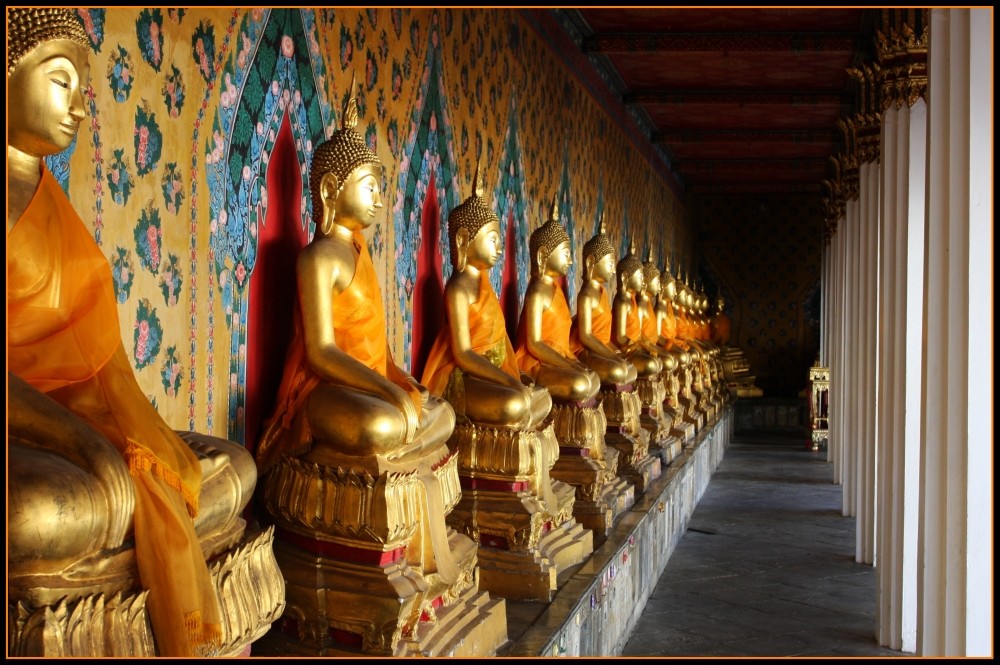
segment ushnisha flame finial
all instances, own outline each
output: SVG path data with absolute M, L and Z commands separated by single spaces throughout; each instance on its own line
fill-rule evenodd
M 348 92 L 348 98 L 344 106 L 342 117 L 342 130 L 353 130 L 356 126 L 358 122 L 358 114 L 356 94 L 356 72 L 352 69 L 352 77 L 350 86 Z
M 474 195 L 479 198 L 482 198 L 484 194 L 484 190 L 482 182 L 481 158 L 477 157 L 473 182 L 472 187 Z
M 549 221 L 559 222 L 558 196 L 557 194 L 553 199 L 549 217 Z

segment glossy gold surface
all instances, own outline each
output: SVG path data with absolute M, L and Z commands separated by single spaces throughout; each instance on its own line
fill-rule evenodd
M 137 511 L 135 482 L 124 457 L 107 438 L 84 420 L 100 421 L 101 413 L 75 413 L 13 374 L 8 374 L 8 623 L 11 655 L 98 657 L 124 655 L 156 655 L 145 590 L 140 579 L 133 526 Z M 8 63 L 7 234 L 21 218 L 41 182 L 42 159 L 70 146 L 85 116 L 83 91 L 89 83 L 89 40 L 70 9 L 18 8 L 7 10 Z M 221 605 L 222 643 L 208 648 L 215 654 L 239 653 L 264 632 L 284 606 L 284 587 L 273 558 L 270 534 L 246 534 L 242 515 L 258 479 L 253 459 L 241 445 L 188 432 L 180 436 L 193 452 L 201 472 L 198 510 L 192 526 Z M 163 528 L 150 520 L 149 529 Z
M 394 363 L 386 343 L 381 295 L 361 232 L 376 222 L 383 210 L 382 165 L 355 129 L 358 111 L 351 86 L 340 129 L 316 148 L 310 178 L 317 232 L 312 242 L 301 252 L 296 264 L 305 373 L 293 364 L 286 368 L 277 412 L 270 418 L 257 456 L 268 464 L 262 503 L 278 528 L 276 554 L 287 584 L 287 608 L 279 626 L 264 639 L 260 652 L 269 655 L 400 655 L 419 653 L 490 655 L 507 639 L 503 603 L 478 590 L 477 544 L 445 523 L 461 498 L 457 456 L 445 445 L 455 426 L 455 412 L 447 402 L 431 394 Z M 307 394 L 299 403 L 286 395 L 300 392 Z M 364 312 L 361 319 L 351 318 L 353 312 Z
M 482 587 L 504 597 L 549 600 L 556 589 L 557 572 L 584 559 L 593 550 L 593 535 L 573 519 L 575 489 L 550 477 L 559 455 L 559 445 L 548 421 L 553 402 L 549 389 L 519 371 L 505 351 L 473 347 L 473 340 L 496 342 L 495 346 L 513 350 L 502 329 L 502 315 L 497 306 L 480 309 L 481 303 L 496 300 L 487 275 L 503 253 L 499 221 L 482 197 L 481 176 L 477 169 L 472 195 L 449 214 L 449 234 L 452 240 L 454 270 L 445 287 L 448 341 L 455 365 L 446 395 L 461 416 L 448 446 L 457 451 L 463 486 L 462 499 L 449 517 L 449 524 L 479 542 L 480 580 Z M 590 392 L 590 376 L 571 360 L 535 344 L 545 361 L 557 363 L 539 372 L 567 395 Z M 548 227 L 543 238 L 536 237 L 536 256 L 544 259 L 540 267 L 569 270 L 569 255 L 544 245 L 561 236 L 558 228 Z M 540 319 L 543 301 L 536 290 L 534 310 Z M 461 392 L 454 389 L 456 375 L 461 378 Z

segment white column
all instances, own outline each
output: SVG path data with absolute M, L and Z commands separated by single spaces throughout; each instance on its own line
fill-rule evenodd
M 858 200 L 849 200 L 845 203 L 847 242 L 845 321 L 846 325 L 845 342 L 843 349 L 846 368 L 846 374 L 843 386 L 846 399 L 844 419 L 845 427 L 841 450 L 843 469 L 842 513 L 846 516 L 856 517 L 857 501 L 855 486 L 858 476 L 858 442 L 861 436 L 860 411 L 861 396 L 859 391 L 860 361 L 859 353 L 860 323 L 858 315 L 861 289 L 860 270 L 861 239 Z
M 848 267 L 849 254 L 848 249 L 849 243 L 848 220 L 845 207 L 845 212 L 838 222 L 837 241 L 838 247 L 836 264 L 838 272 L 837 289 L 836 343 L 834 348 L 836 352 L 837 378 L 836 435 L 836 445 L 833 451 L 834 471 L 834 482 L 842 486 L 845 469 L 844 450 L 850 404 L 848 398 L 847 385 L 849 385 L 846 346 L 848 338 L 848 326 L 849 320 L 847 306 L 849 300 Z
M 926 267 L 924 286 L 925 336 L 923 351 L 921 490 L 918 544 L 918 652 L 921 656 L 992 656 L 993 620 L 992 597 L 992 386 L 989 378 L 992 370 L 992 179 L 992 14 L 990 9 L 931 9 L 928 60 L 928 133 Z
M 919 491 L 920 412 L 924 215 L 927 105 L 921 98 L 912 107 L 888 108 L 883 114 L 882 149 L 883 207 L 880 279 L 881 295 L 879 381 L 879 463 L 877 497 L 878 517 L 876 619 L 879 644 L 910 653 L 916 650 L 916 568 Z
M 844 321 L 842 305 L 843 299 L 843 276 L 844 272 L 843 243 L 844 233 L 843 229 L 844 221 L 842 216 L 837 222 L 837 229 L 831 241 L 831 313 L 829 326 L 831 331 L 831 341 L 828 352 L 831 370 L 830 399 L 830 438 L 827 454 L 827 461 L 833 463 L 834 476 L 833 480 L 834 484 L 841 484 L 841 473 L 840 444 L 843 427 L 842 423 L 844 404 L 841 389 L 844 379 L 842 360 L 843 355 L 841 351 L 843 342 L 842 332 Z
M 875 342 L 877 337 L 878 273 L 879 173 L 878 161 L 861 163 L 859 171 L 859 295 L 857 304 L 858 336 L 856 348 L 858 361 L 858 435 L 856 453 L 856 476 L 854 480 L 856 525 L 856 561 L 873 565 L 875 554 L 874 539 L 876 524 L 874 509 L 875 474 L 876 372 L 877 367 Z

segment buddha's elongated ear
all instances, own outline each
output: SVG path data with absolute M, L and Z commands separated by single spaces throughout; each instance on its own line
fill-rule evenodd
M 544 247 L 539 247 L 536 252 L 535 258 L 535 262 L 537 267 L 537 274 L 541 275 L 545 274 L 545 263 L 547 258 L 546 251 Z
M 327 172 L 322 177 L 320 183 L 320 195 L 323 212 L 322 221 L 322 232 L 325 234 L 330 232 L 335 218 L 337 198 L 340 192 L 340 185 L 339 180 L 335 174 L 331 172 Z
M 459 228 L 456 232 L 455 239 L 456 248 L 455 267 L 456 271 L 461 272 L 465 270 L 467 259 L 467 255 L 469 243 L 469 234 L 467 229 L 463 228 Z
M 588 279 L 592 279 L 592 274 L 594 269 L 596 265 L 596 261 L 595 257 L 591 254 L 587 254 L 584 259 L 584 274 Z

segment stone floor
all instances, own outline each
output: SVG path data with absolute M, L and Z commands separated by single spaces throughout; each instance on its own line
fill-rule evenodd
M 875 576 L 873 567 L 855 562 L 855 519 L 841 516 L 841 487 L 832 483 L 833 465 L 826 462 L 826 452 L 810 452 L 804 449 L 804 437 L 745 435 L 737 433 L 707 488 L 621 655 L 626 656 L 728 656 L 885 657 L 910 655 L 880 647 L 875 640 Z

